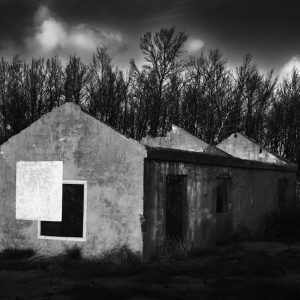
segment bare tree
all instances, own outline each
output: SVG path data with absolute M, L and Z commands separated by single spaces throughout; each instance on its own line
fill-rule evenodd
M 77 104 L 81 104 L 84 99 L 86 95 L 85 93 L 85 89 L 88 77 L 87 70 L 87 65 L 83 64 L 80 58 L 75 55 L 70 57 L 69 62 L 65 70 L 65 81 L 64 86 L 65 102 L 73 102 Z
M 62 103 L 63 99 L 62 99 L 64 88 L 64 74 L 62 66 L 60 59 L 56 56 L 55 56 L 48 59 L 47 58 L 46 65 L 46 81 L 45 86 L 46 92 L 45 99 L 46 111 L 50 111 L 53 107 L 58 106 Z
M 124 79 L 123 73 L 116 68 L 113 67 L 110 57 L 105 47 L 98 47 L 95 54 L 93 56 L 92 62 L 89 67 L 89 81 L 88 83 L 89 99 L 87 106 L 88 111 L 100 119 L 108 123 L 118 129 L 126 131 L 123 127 L 122 122 L 124 121 L 123 116 L 123 111 L 127 110 L 127 102 L 125 106 L 124 102 L 128 100 L 126 95 L 128 86 Z
M 149 131 L 150 135 L 155 136 L 159 134 L 163 134 L 165 127 L 163 123 L 166 118 L 164 114 L 164 105 L 163 100 L 167 101 L 164 97 L 164 93 L 172 78 L 177 74 L 183 70 L 183 64 L 177 60 L 182 53 L 184 44 L 187 39 L 187 35 L 183 32 L 175 33 L 175 27 L 163 28 L 152 36 L 152 32 L 147 32 L 140 40 L 140 47 L 147 63 L 143 66 L 143 70 L 139 71 L 133 59 L 131 62 L 131 66 L 134 71 L 136 76 L 143 76 L 143 80 L 148 80 L 152 82 L 153 92 L 149 101 L 153 100 L 150 109 L 150 126 Z
M 268 122 L 266 127 L 267 131 L 267 140 L 270 148 L 284 157 L 296 160 L 297 156 L 297 140 L 299 139 L 297 130 L 298 130 L 297 126 L 299 123 L 297 111 L 300 101 L 300 77 L 296 69 L 294 69 L 290 77 L 284 79 L 278 90 L 276 101 L 271 107 Z
M 232 77 L 226 65 L 226 61 L 223 57 L 220 51 L 217 49 L 209 52 L 206 57 L 203 53 L 197 58 L 191 58 L 188 70 L 188 77 L 183 98 L 182 109 L 183 118 L 182 123 L 184 128 L 210 143 L 216 143 L 226 135 L 226 129 L 229 113 L 232 108 L 231 97 L 232 99 Z

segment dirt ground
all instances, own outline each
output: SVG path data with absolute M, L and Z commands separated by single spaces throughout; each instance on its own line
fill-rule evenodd
M 209 249 L 186 261 L 134 262 L 124 265 L 115 265 L 113 271 L 110 265 L 99 265 L 95 266 L 77 260 L 55 261 L 44 263 L 38 263 L 33 259 L 0 262 L 0 299 L 119 299 L 249 299 L 300 299 L 300 244 L 289 245 L 278 243 L 247 243 Z

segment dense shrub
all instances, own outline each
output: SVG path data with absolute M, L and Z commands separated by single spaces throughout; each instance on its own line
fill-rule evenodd
M 192 248 L 190 244 L 187 242 L 180 239 L 176 239 L 166 238 L 164 239 L 158 239 L 155 241 L 154 248 L 154 252 L 152 253 L 151 260 L 168 261 L 173 261 L 171 260 L 180 261 L 185 260 L 189 258 L 191 255 Z
M 128 262 L 137 262 L 141 260 L 141 255 L 133 251 L 126 245 L 122 245 L 110 249 L 105 251 L 101 254 L 100 255 L 90 259 L 91 260 L 99 264 L 111 264 L 116 265 Z
M 37 253 L 31 248 L 25 248 L 21 249 L 17 248 L 9 247 L 1 251 L 0 256 L 0 258 L 11 260 L 20 259 L 29 258 L 35 255 Z
M 82 257 L 82 249 L 78 246 L 76 244 L 71 247 L 67 247 L 65 250 L 65 254 L 68 258 L 75 259 L 81 259 Z

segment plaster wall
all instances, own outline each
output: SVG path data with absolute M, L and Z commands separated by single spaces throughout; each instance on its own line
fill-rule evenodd
M 267 150 L 261 147 L 261 146 L 250 139 L 239 133 L 234 133 L 215 147 L 219 148 L 225 152 L 226 152 L 235 157 L 243 159 L 258 161 L 283 165 L 287 164 L 286 162 Z
M 264 227 L 264 217 L 266 213 L 278 208 L 278 181 L 283 178 L 287 178 L 287 183 L 285 195 L 285 201 L 290 205 L 295 205 L 295 196 L 296 172 L 282 172 L 274 170 L 261 170 L 253 169 L 231 168 L 216 166 L 209 166 L 178 162 L 166 162 L 147 159 L 145 163 L 145 204 L 145 212 L 147 227 L 145 242 L 145 251 L 149 254 L 156 239 L 162 238 L 165 233 L 166 176 L 169 175 L 187 175 L 187 211 L 184 215 L 188 218 L 183 221 L 187 223 L 185 238 L 195 247 L 206 247 L 211 241 L 222 239 L 239 225 L 243 225 L 253 232 L 259 234 L 263 233 Z M 217 176 L 224 173 L 230 175 L 228 197 L 228 201 L 231 205 L 231 212 L 223 213 L 216 213 L 217 185 Z
M 47 114 L 1 146 L 0 153 L 0 247 L 32 247 L 42 254 L 56 254 L 75 244 L 83 248 L 83 255 L 93 255 L 116 246 L 126 244 L 134 250 L 142 251 L 142 236 L 139 215 L 143 213 L 143 176 L 144 168 L 143 164 L 146 152 L 143 146 L 137 142 L 127 138 L 108 126 L 85 113 L 76 105 L 67 103 Z M 87 182 L 86 241 L 54 240 L 38 239 L 38 221 L 16 220 L 16 204 L 15 200 L 16 190 L 16 165 L 17 161 L 63 161 L 63 180 L 83 180 Z
M 154 137 L 147 136 L 141 140 L 141 143 L 153 147 L 168 148 L 173 149 L 190 151 L 208 153 L 206 154 L 211 154 L 223 156 L 231 156 L 226 153 L 215 147 L 210 145 L 198 138 L 179 127 L 172 125 L 172 130 L 167 133 L 165 137 Z

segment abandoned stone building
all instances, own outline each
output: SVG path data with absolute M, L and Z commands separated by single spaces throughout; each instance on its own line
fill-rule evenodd
M 145 138 L 140 142 L 128 138 L 83 111 L 76 104 L 66 103 L 50 112 L 0 146 L 0 247 L 31 247 L 44 254 L 57 254 L 75 244 L 81 247 L 84 255 L 96 255 L 107 249 L 126 244 L 132 249 L 150 255 L 156 240 L 167 237 L 182 239 L 196 247 L 204 247 L 216 240 L 224 237 L 240 224 L 255 232 L 262 232 L 264 215 L 277 208 L 295 204 L 296 166 L 258 146 L 254 142 L 239 134 L 235 134 L 216 147 L 211 146 L 176 126 L 163 138 Z

